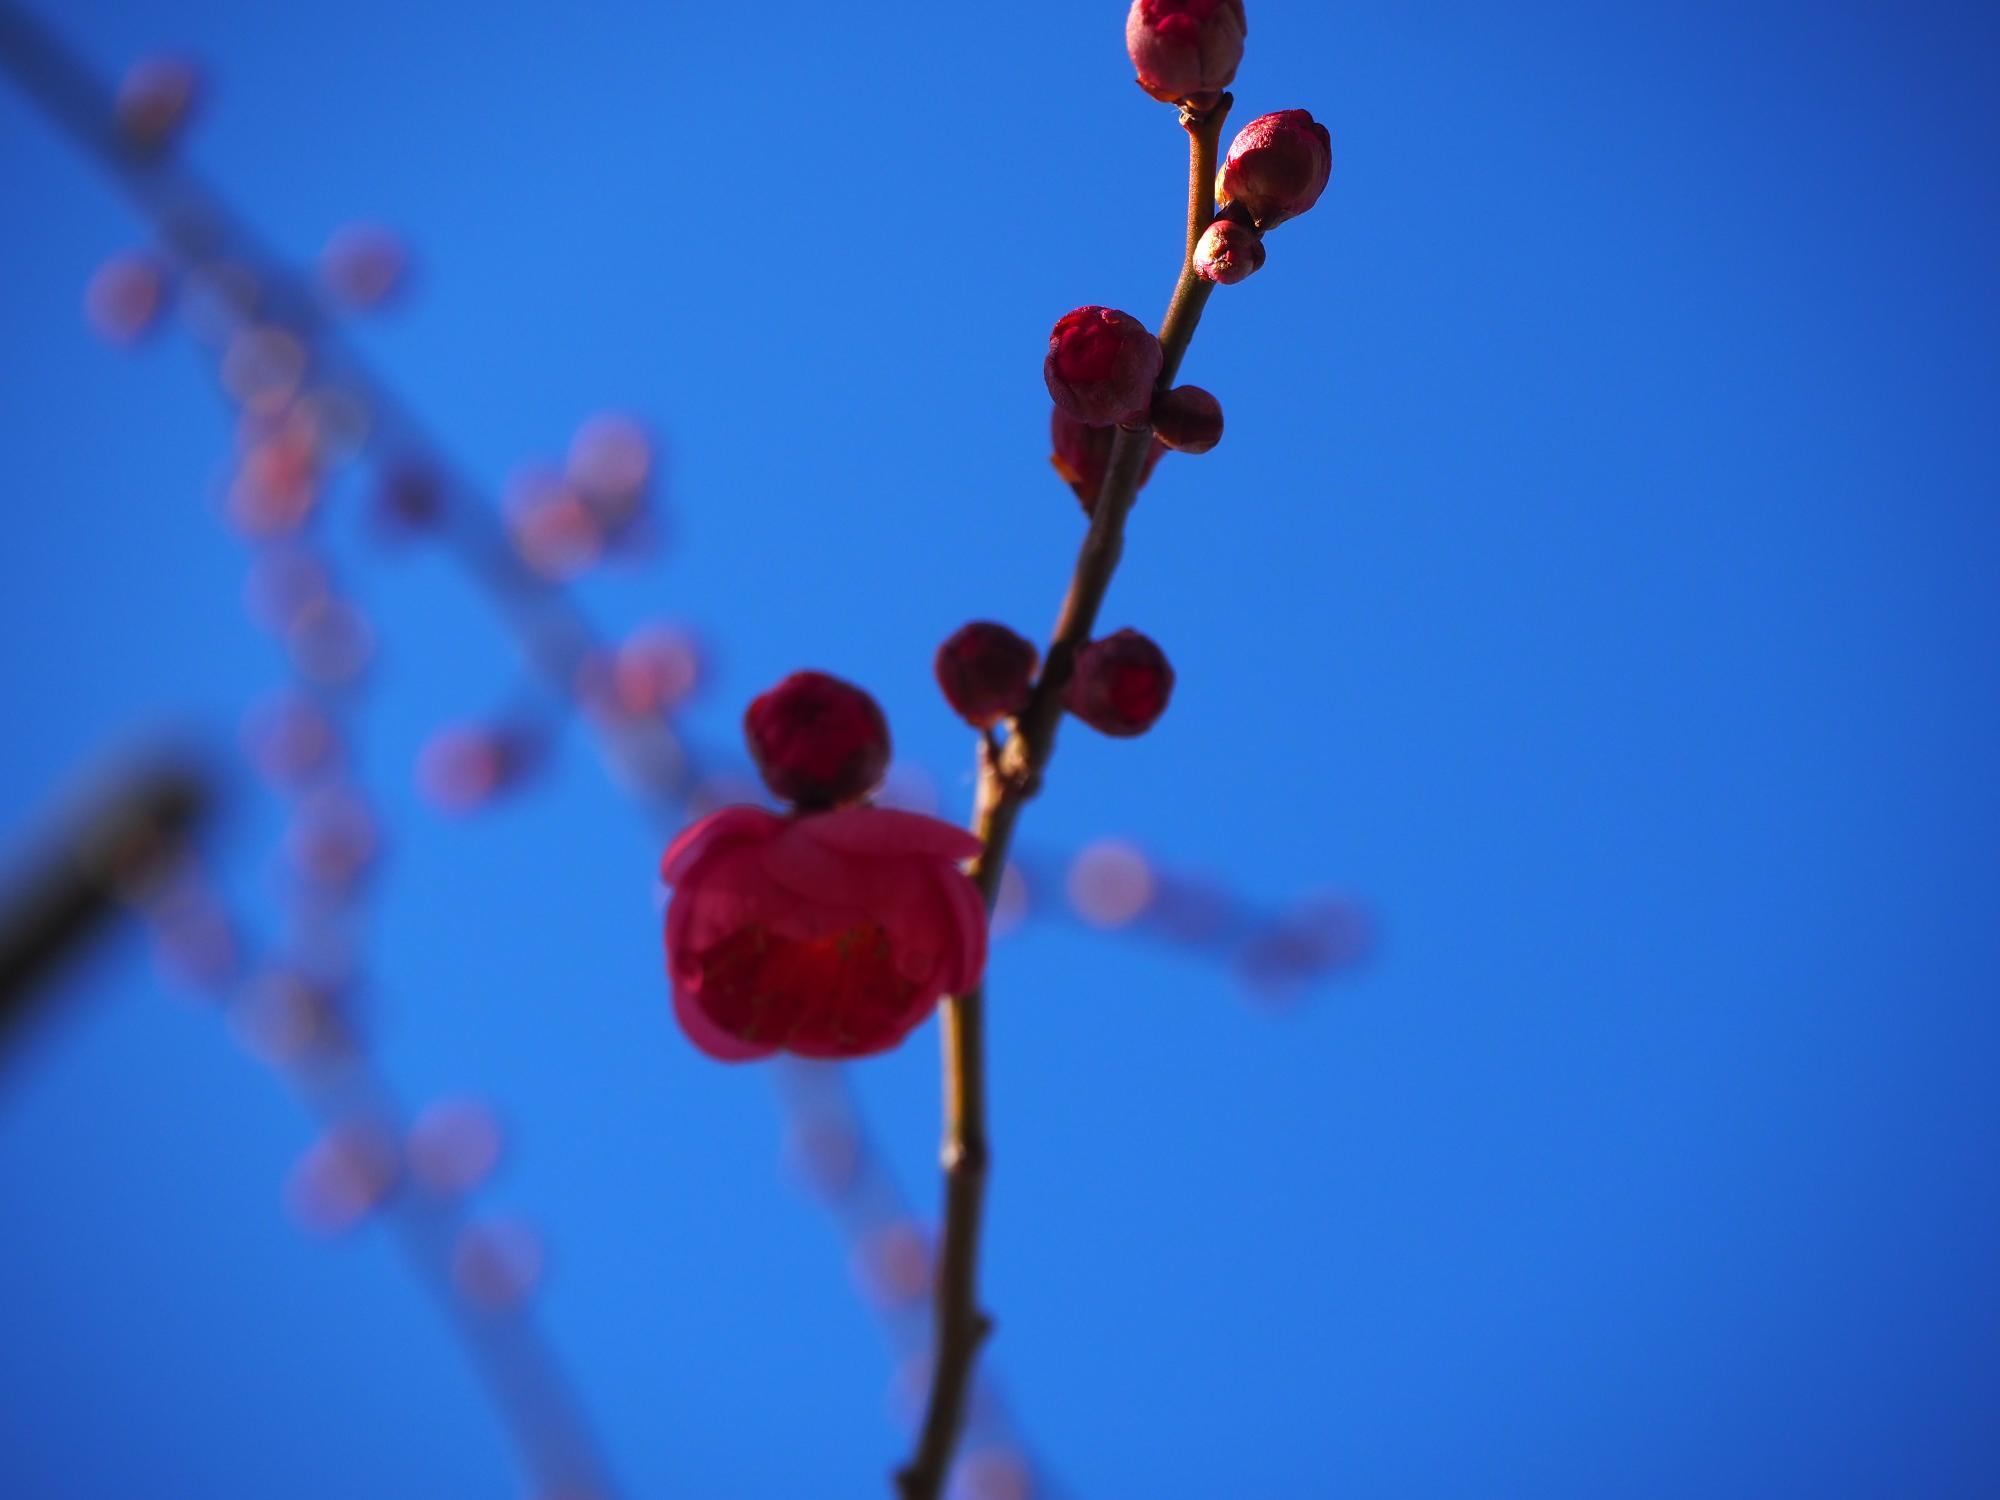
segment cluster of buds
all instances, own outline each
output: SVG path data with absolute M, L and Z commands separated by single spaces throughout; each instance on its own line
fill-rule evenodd
M 667 921 L 668 961 L 679 1019 L 697 1046 L 719 1058 L 741 1059 L 786 1050 L 813 1056 L 857 1056 L 894 1044 L 956 983 L 977 979 L 987 934 L 983 903 L 954 863 L 978 855 L 977 840 L 928 818 L 869 805 L 889 763 L 889 730 L 878 706 L 863 690 L 821 673 L 799 672 L 755 700 L 744 718 L 751 756 L 769 788 L 796 809 L 788 818 L 747 806 L 726 807 L 695 824 L 668 849 L 661 876 L 674 890 Z M 1123 501 L 1146 483 L 1164 452 L 1208 453 L 1222 440 L 1223 412 L 1217 397 L 1200 387 L 1167 385 L 1167 350 L 1142 321 L 1118 309 L 1085 304 L 1060 317 L 1050 332 L 1043 371 L 1051 402 L 1052 462 L 1097 527 L 1108 525 L 1099 505 L 1118 453 Z M 1003 727 L 1018 748 L 1024 720 L 1037 725 L 1052 693 L 1068 713 L 1108 736 L 1144 734 L 1164 714 L 1176 677 L 1165 655 L 1151 638 L 1129 627 L 1054 654 L 1055 676 L 1042 676 L 1035 644 L 1001 623 L 981 620 L 961 626 L 937 650 L 933 670 L 946 703 L 997 752 Z M 1330 177 L 1330 135 L 1304 110 L 1264 114 L 1239 132 L 1218 169 L 1212 219 L 1197 238 L 1187 270 L 1211 283 L 1238 283 L 1264 264 L 1263 233 L 1313 207 Z M 1189 130 L 1206 129 L 1211 152 L 1248 34 L 1243 0 L 1132 0 L 1125 42 L 1141 88 L 1178 107 Z
M 1194 254 L 1195 273 L 1216 284 L 1233 285 L 1247 278 L 1265 263 L 1264 232 L 1309 210 L 1318 200 L 1329 180 L 1331 165 L 1330 137 L 1327 129 L 1302 108 L 1268 113 L 1250 122 L 1236 135 L 1217 174 L 1218 215 L 1202 234 Z

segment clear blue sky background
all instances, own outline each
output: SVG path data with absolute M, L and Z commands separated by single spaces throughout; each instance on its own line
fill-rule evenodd
M 1288 1015 L 1246 1007 L 1218 969 L 1060 929 L 1025 935 L 995 961 L 992 1352 L 1034 1437 L 1078 1496 L 1978 1496 L 2000 1484 L 2000 1198 L 1993 1075 L 2000 1058 L 2000 514 L 2000 163 L 1991 90 L 2000 19 L 1990 5 L 1252 3 L 1238 114 L 1305 104 L 1331 126 L 1337 167 L 1321 208 L 1273 236 L 1268 270 L 1216 298 L 1187 369 L 1229 412 L 1219 451 L 1166 465 L 1144 496 L 1108 613 L 1168 645 L 1181 687 L 1161 729 L 1129 745 L 1071 732 L 1031 824 L 1050 843 L 1127 832 L 1275 903 L 1328 882 L 1365 892 L 1384 920 L 1378 962 Z M 676 549 L 655 569 L 590 586 L 606 619 L 691 618 L 720 640 L 723 676 L 703 721 L 724 736 L 749 693 L 805 663 L 866 680 L 962 809 L 969 747 L 928 683 L 932 645 L 964 618 L 1052 619 L 1080 519 L 1046 467 L 1042 342 L 1055 315 L 1088 301 L 1157 316 L 1174 274 L 1184 155 L 1171 115 L 1131 87 L 1116 3 L 816 5 L 313 6 L 67 0 L 54 17 L 105 68 L 166 46 L 206 58 L 218 82 L 195 155 L 297 257 L 353 216 L 404 225 L 422 253 L 421 296 L 365 341 L 480 476 L 495 481 L 605 405 L 646 413 L 670 437 Z M 386 643 L 366 752 L 397 821 L 379 912 L 372 1000 L 393 1074 L 414 1095 L 473 1088 L 504 1103 L 523 1148 L 496 1201 L 538 1215 L 556 1251 L 546 1309 L 636 1497 L 877 1496 L 902 1441 L 886 1410 L 887 1359 L 825 1221 L 778 1173 L 768 1080 L 700 1059 L 670 1024 L 650 900 L 657 841 L 577 743 L 539 794 L 469 825 L 424 815 L 406 769 L 429 726 L 488 708 L 513 680 L 509 651 L 445 561 L 421 555 L 364 575 Z M 0 1111 L 0 1493 L 16 1497 L 512 1495 L 508 1451 L 451 1344 L 378 1235 L 330 1249 L 297 1238 L 277 1200 L 306 1123 L 205 1015 L 170 998 L 130 940 L 74 978 L 69 1019 L 6 1070 Z M 110 189 L 14 95 L 0 89 L 2 826 L 15 834 L 101 746 L 168 720 L 225 734 L 280 667 L 241 612 L 240 553 L 210 503 L 228 428 L 186 343 L 116 356 L 80 326 L 83 277 L 139 229 Z M 906 1183 L 930 1203 L 935 1061 L 932 1031 L 859 1074 Z M 276 812 L 249 795 L 221 847 L 252 892 L 264 882 Z

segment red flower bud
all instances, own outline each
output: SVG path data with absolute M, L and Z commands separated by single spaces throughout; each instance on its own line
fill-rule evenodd
M 1051 436 L 1054 451 L 1050 461 L 1081 502 L 1086 515 L 1094 514 L 1096 500 L 1108 468 L 1116 431 L 1111 428 L 1085 425 L 1058 407 L 1052 411 Z M 1155 440 L 1143 461 L 1138 483 L 1143 488 L 1167 448 Z
M 1039 653 L 1032 643 L 1001 624 L 976 621 L 961 627 L 940 646 L 935 661 L 935 674 L 946 699 L 956 713 L 976 728 L 986 728 L 1026 708 Z
M 881 780 L 890 759 L 890 738 L 885 718 L 872 697 L 863 690 L 822 672 L 796 672 L 752 702 L 745 714 L 744 731 L 750 754 L 767 786 L 779 797 L 809 811 L 861 801 Z
M 1193 264 L 1196 274 L 1217 284 L 1232 285 L 1241 282 L 1264 265 L 1266 254 L 1259 232 L 1247 224 L 1219 217 L 1209 225 L 1197 243 Z
M 1268 229 L 1310 209 L 1319 198 L 1329 179 L 1331 163 L 1330 136 L 1325 127 L 1314 121 L 1308 111 L 1297 109 L 1262 115 L 1245 126 L 1234 139 L 1218 175 L 1217 198 L 1238 207 L 1259 230 Z
M 1217 445 L 1223 433 L 1223 414 L 1218 400 L 1206 390 L 1192 386 L 1179 386 L 1158 396 L 1151 407 L 1151 419 L 1158 440 L 1176 451 L 1194 454 L 1206 453 Z
M 1090 643 L 1079 652 L 1074 673 L 1064 692 L 1064 707 L 1091 727 L 1113 737 L 1132 737 L 1147 731 L 1165 710 L 1174 682 L 1174 672 L 1161 650 L 1151 639 L 1129 628 Z
M 1085 425 L 1104 426 L 1143 416 L 1164 357 L 1157 339 L 1135 317 L 1103 307 L 1085 306 L 1064 315 L 1052 330 L 1045 366 L 1045 379 L 1056 404 Z
M 1247 27 L 1241 0 L 1134 0 L 1126 22 L 1126 43 L 1140 86 L 1155 98 L 1168 102 L 1186 101 L 1206 105 L 1233 80 L 1243 54 Z

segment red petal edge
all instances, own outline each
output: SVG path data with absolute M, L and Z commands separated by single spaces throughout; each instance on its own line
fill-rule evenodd
M 734 805 L 720 809 L 686 828 L 671 843 L 662 858 L 659 876 L 664 884 L 676 884 L 695 861 L 710 851 L 721 841 L 770 838 L 783 826 L 783 819 L 768 810 L 748 805 Z
M 801 818 L 800 830 L 830 848 L 861 854 L 927 854 L 956 861 L 975 858 L 984 846 L 976 836 L 953 824 L 921 814 L 893 809 L 862 806 L 845 808 Z

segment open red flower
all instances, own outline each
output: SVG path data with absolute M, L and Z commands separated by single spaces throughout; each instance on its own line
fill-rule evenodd
M 816 1058 L 856 1058 L 890 1049 L 925 1019 L 940 998 L 974 986 L 984 969 L 988 923 L 980 893 L 956 863 L 979 854 L 980 841 L 962 829 L 926 816 L 864 805 L 786 817 L 756 807 L 731 805 L 683 830 L 664 855 L 660 878 L 674 888 L 664 925 L 667 964 L 678 1022 L 699 1049 L 723 1061 L 752 1060 L 781 1050 Z

